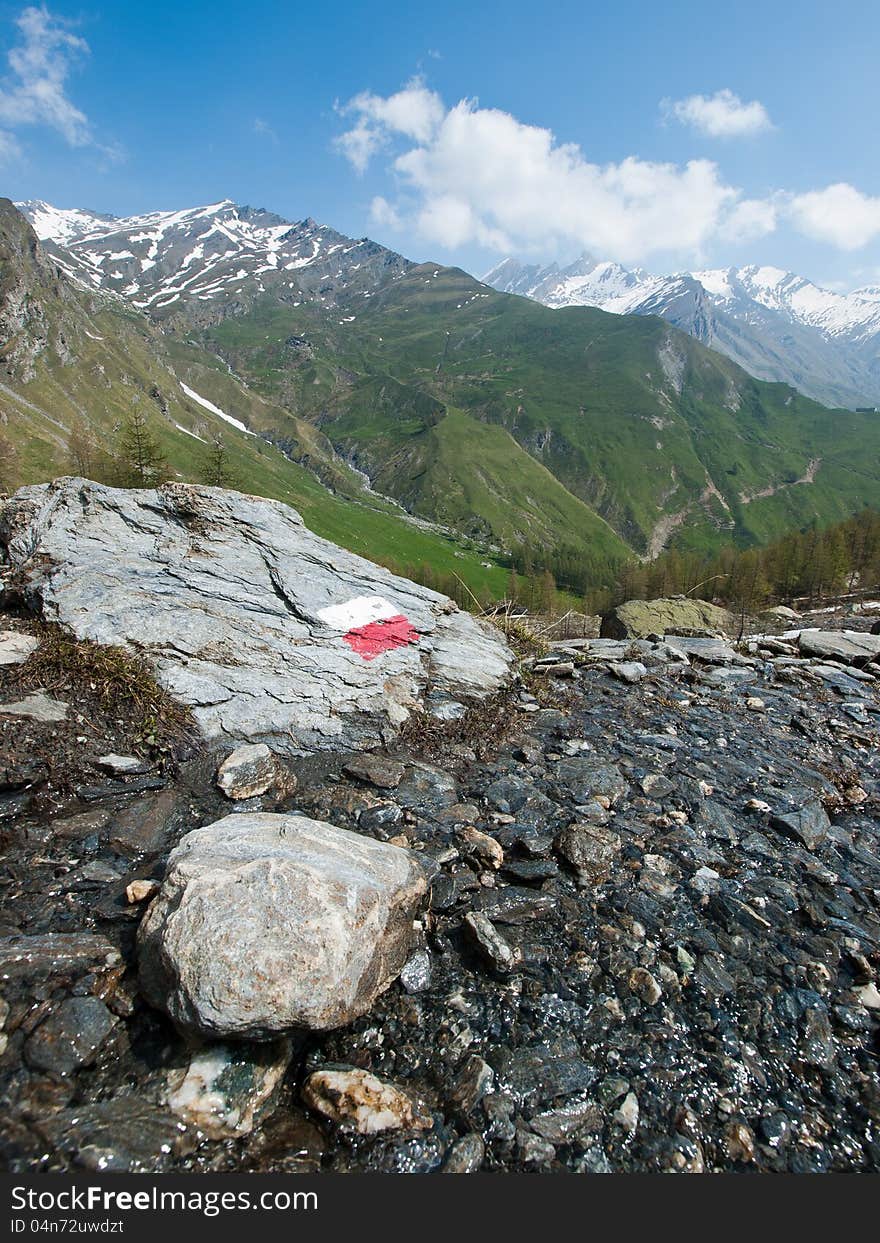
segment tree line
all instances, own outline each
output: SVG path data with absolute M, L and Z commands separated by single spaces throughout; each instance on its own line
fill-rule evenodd
M 732 544 L 712 553 L 701 554 L 670 549 L 651 562 L 632 559 L 615 563 L 587 556 L 570 547 L 547 550 L 524 546 L 512 550 L 509 563 L 521 581 L 511 580 L 509 595 L 527 604 L 550 595 L 550 584 L 581 600 L 584 613 L 602 613 L 629 599 L 647 599 L 683 594 L 751 612 L 767 606 L 805 599 L 812 603 L 824 597 L 856 589 L 880 588 L 880 512 L 866 507 L 854 515 L 824 529 L 814 523 L 786 535 L 762 547 L 739 548 Z
M 75 419 L 70 428 L 67 447 L 70 467 L 77 475 L 114 486 L 125 487 L 154 487 L 170 478 L 172 473 L 159 441 L 152 431 L 145 415 L 137 407 L 116 428 L 112 442 L 102 443 L 89 425 L 82 419 Z M 218 432 L 205 450 L 199 481 L 211 486 L 226 487 L 235 486 L 235 479 L 222 434 Z

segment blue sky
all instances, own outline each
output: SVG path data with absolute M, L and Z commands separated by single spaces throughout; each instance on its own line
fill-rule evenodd
M 725 8 L 682 0 L 670 5 L 623 0 L 616 4 L 448 1 L 419 14 L 410 3 L 299 6 L 277 3 L 57 3 L 44 9 L 0 2 L 0 149 L 5 194 L 122 214 L 233 198 L 298 219 L 309 214 L 354 236 L 369 235 L 415 258 L 436 258 L 481 273 L 507 251 L 536 260 L 573 257 L 582 250 L 660 271 L 754 261 L 794 269 L 835 288 L 880 282 L 880 168 L 877 161 L 876 118 L 880 113 L 880 5 L 860 0 L 742 1 Z

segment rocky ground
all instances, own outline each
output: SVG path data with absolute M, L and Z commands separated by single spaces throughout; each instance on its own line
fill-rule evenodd
M 158 750 L 139 720 L 62 685 L 37 685 L 25 664 L 0 666 L 0 1019 L 0 1104 L 3 1164 L 12 1169 L 492 1171 L 860 1171 L 880 1167 L 880 990 L 880 662 L 858 640 L 820 636 L 750 640 L 738 650 L 716 639 L 589 640 L 526 662 L 522 684 L 458 722 L 411 728 L 387 751 L 287 761 L 268 792 L 235 802 L 215 785 L 216 752 Z M 408 846 L 423 862 L 431 893 L 402 973 L 362 1016 L 342 1029 L 253 1044 L 194 1045 L 143 999 L 136 974 L 135 930 L 178 839 L 233 812 L 296 811 L 378 841 Z M 7 615 L 0 628 L 40 637 L 34 622 Z M 872 617 L 847 611 L 846 629 L 867 633 Z M 123 772 L 113 753 L 140 761 Z M 837 613 L 806 620 L 839 625 Z

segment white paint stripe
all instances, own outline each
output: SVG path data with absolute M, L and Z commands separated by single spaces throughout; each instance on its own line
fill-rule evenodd
M 317 616 L 327 626 L 344 632 L 367 625 L 374 622 L 400 615 L 401 610 L 382 597 L 376 596 L 360 596 L 340 604 L 328 607 L 318 611 Z

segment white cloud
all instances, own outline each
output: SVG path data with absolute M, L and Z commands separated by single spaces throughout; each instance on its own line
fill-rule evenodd
M 371 200 L 370 211 L 370 216 L 373 223 L 380 227 L 397 231 L 401 226 L 401 219 L 397 210 L 383 196 L 376 196 Z
M 857 250 L 880 236 L 880 198 L 866 195 L 848 183 L 836 183 L 822 189 L 793 196 L 789 204 L 789 214 L 796 227 L 807 236 L 819 241 L 827 242 L 843 250 Z
M 719 235 L 725 240 L 736 242 L 745 242 L 767 235 L 776 229 L 780 211 L 774 198 L 769 199 L 742 199 L 733 208 L 719 230 Z
M 576 144 L 559 144 L 550 130 L 522 123 L 507 112 L 480 107 L 476 101 L 464 100 L 450 109 L 419 80 L 387 99 L 364 92 L 338 110 L 354 123 L 337 141 L 338 148 L 360 173 L 381 150 L 392 149 L 391 169 L 402 190 L 406 206 L 387 204 L 399 219 L 408 210 L 410 222 L 426 239 L 451 248 L 474 242 L 501 251 L 570 251 L 572 244 L 627 263 L 661 251 L 696 257 L 725 228 L 754 237 L 775 227 L 775 211 L 755 201 L 743 200 L 740 190 L 726 183 L 714 162 L 694 159 L 683 165 L 646 161 L 633 156 L 605 166 L 590 162 Z
M 7 165 L 21 156 L 21 150 L 14 136 L 10 133 L 0 129 L 0 167 Z
M 261 117 L 254 118 L 252 129 L 254 133 L 262 137 L 269 139 L 272 143 L 277 145 L 280 141 L 277 133 L 271 125 Z
M 44 8 L 28 7 L 16 19 L 20 42 L 9 51 L 8 59 L 11 75 L 0 88 L 0 123 L 9 127 L 31 124 L 43 124 L 55 129 L 72 146 L 84 146 L 92 141 L 89 123 L 84 113 L 66 97 L 65 82 L 74 61 L 89 51 L 85 41 L 72 33 Z
M 362 92 L 336 110 L 341 114 L 355 116 L 356 124 L 336 140 L 336 147 L 352 164 L 359 173 L 364 172 L 370 160 L 386 143 L 387 133 L 392 132 L 420 142 L 428 141 L 442 120 L 444 111 L 443 103 L 437 94 L 426 87 L 421 79 L 415 77 L 403 89 L 388 97 L 382 97 L 368 91 Z
M 677 101 L 663 100 L 661 106 L 666 114 L 712 137 L 737 137 L 751 135 L 773 128 L 768 112 L 762 103 L 756 100 L 745 103 L 732 91 L 725 88 L 710 96 L 697 94 Z

